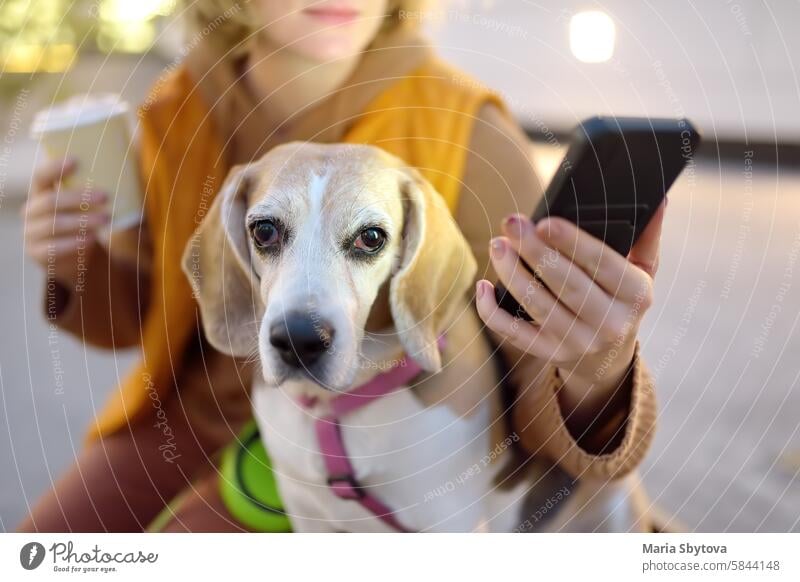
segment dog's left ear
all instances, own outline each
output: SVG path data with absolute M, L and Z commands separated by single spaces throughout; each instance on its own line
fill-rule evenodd
M 476 262 L 468 244 L 451 215 L 442 197 L 415 169 L 406 168 L 401 171 L 400 187 L 405 213 L 400 266 L 390 283 L 390 306 L 395 325 L 404 348 L 426 371 L 435 372 L 441 368 L 441 359 L 437 343 L 438 336 L 449 322 L 455 308 L 462 304 L 465 295 L 472 290 L 477 268 Z

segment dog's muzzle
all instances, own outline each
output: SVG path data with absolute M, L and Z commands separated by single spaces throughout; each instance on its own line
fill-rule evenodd
M 326 322 L 305 313 L 297 312 L 291 312 L 271 326 L 269 339 L 271 344 L 285 363 L 296 368 L 305 368 L 315 363 L 326 351 L 330 349 L 334 334 L 334 329 Z

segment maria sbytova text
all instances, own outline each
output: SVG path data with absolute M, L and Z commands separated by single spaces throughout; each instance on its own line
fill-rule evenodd
M 694 545 L 689 543 L 673 544 L 654 544 L 644 543 L 642 551 L 645 554 L 686 554 L 696 556 L 703 554 L 727 554 L 727 547 L 724 545 L 708 545 L 704 544 Z

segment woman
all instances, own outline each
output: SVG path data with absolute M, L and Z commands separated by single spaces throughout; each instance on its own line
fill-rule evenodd
M 419 36 L 420 3 L 406 0 L 255 0 L 244 5 L 222 0 L 188 2 L 185 15 L 195 27 L 186 61 L 159 79 L 140 111 L 141 165 L 147 195 L 143 227 L 115 235 L 110 252 L 93 242 L 84 283 L 76 289 L 77 255 L 88 224 L 89 235 L 108 220 L 103 193 L 91 193 L 89 212 L 80 211 L 81 193 L 54 193 L 61 179 L 75 169 L 71 161 L 57 161 L 39 170 L 26 208 L 28 253 L 43 266 L 55 255 L 58 300 L 50 316 L 62 327 L 92 344 L 108 347 L 141 346 L 142 360 L 97 419 L 89 442 L 75 465 L 37 506 L 21 529 L 45 531 L 132 531 L 144 529 L 172 497 L 194 482 L 176 529 L 221 531 L 239 529 L 219 497 L 216 468 L 211 455 L 233 439 L 250 417 L 248 390 L 253 367 L 215 352 L 202 337 L 189 287 L 179 269 L 181 253 L 231 166 L 257 158 L 276 145 L 292 140 L 373 143 L 415 165 L 444 197 L 473 249 L 484 278 L 476 284 L 476 308 L 510 363 L 515 390 L 514 430 L 529 453 L 554 461 L 571 477 L 606 479 L 628 474 L 642 459 L 654 430 L 655 406 L 651 381 L 637 355 L 636 332 L 650 300 L 661 226 L 660 212 L 626 260 L 563 220 L 534 225 L 527 220 L 542 191 L 529 159 L 527 141 L 496 96 L 462 73 L 442 63 Z M 491 282 L 500 279 L 542 326 L 532 325 L 497 310 Z M 541 276 L 551 289 L 567 289 L 556 298 L 518 265 L 520 256 L 530 264 L 542 264 Z

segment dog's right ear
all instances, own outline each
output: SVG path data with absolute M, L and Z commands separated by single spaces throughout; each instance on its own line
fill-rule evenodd
M 263 307 L 258 292 L 258 277 L 252 266 L 247 234 L 246 217 L 248 194 L 252 184 L 248 166 L 242 165 L 232 169 L 204 219 L 191 238 L 183 254 L 182 267 L 192 286 L 193 294 L 199 305 L 206 336 L 211 345 L 221 352 L 238 357 L 249 357 L 257 348 L 259 323 L 263 314 Z

